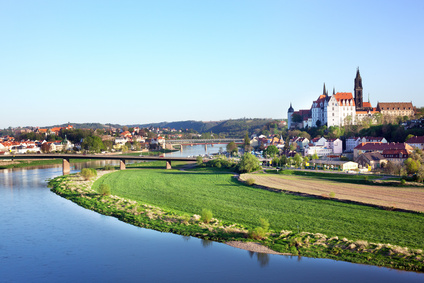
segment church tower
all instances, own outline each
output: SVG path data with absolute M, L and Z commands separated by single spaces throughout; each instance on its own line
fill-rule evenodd
M 292 106 L 292 103 L 290 103 L 290 109 L 289 107 L 287 115 L 288 119 L 288 128 L 289 130 L 292 124 L 292 116 L 294 112 L 294 110 Z
M 360 75 L 359 68 L 358 66 L 357 70 L 356 77 L 354 80 L 354 95 L 356 110 L 359 110 L 363 109 L 363 94 L 362 79 Z

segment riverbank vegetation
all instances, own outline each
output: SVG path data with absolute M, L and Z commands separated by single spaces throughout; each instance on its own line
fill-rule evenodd
M 18 159 L 11 161 L 4 161 L 0 160 L 0 169 L 21 168 L 37 166 L 50 165 L 58 165 L 63 163 L 62 159 L 52 159 L 38 160 L 40 159 L 34 160 L 16 160 Z M 88 159 L 72 159 L 71 158 L 70 163 L 82 163 L 90 161 L 92 161 Z
M 198 168 L 191 171 L 163 170 L 156 169 L 146 170 L 124 170 L 105 175 L 93 183 L 89 181 L 82 182 L 78 175 L 62 176 L 50 181 L 53 191 L 85 207 L 107 215 L 111 215 L 137 226 L 219 241 L 256 241 L 278 252 L 315 257 L 321 257 L 391 267 L 400 269 L 424 271 L 423 257 L 424 225 L 424 214 L 383 210 L 379 208 L 339 202 L 329 199 L 320 199 L 267 191 L 246 185 L 236 180 L 231 173 L 214 170 L 210 168 Z M 201 220 L 202 211 L 211 217 L 208 224 Z M 110 188 L 111 195 L 100 193 L 106 184 Z

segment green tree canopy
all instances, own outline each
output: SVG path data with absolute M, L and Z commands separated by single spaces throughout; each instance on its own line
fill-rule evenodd
M 259 160 L 255 156 L 250 153 L 246 152 L 247 153 L 244 153 L 239 162 L 237 166 L 237 170 L 241 173 L 249 173 L 260 169 Z
M 100 152 L 100 151 L 105 149 L 105 147 L 100 137 L 96 136 L 87 136 L 84 140 L 81 145 L 81 148 L 87 150 L 95 152 Z
M 279 150 L 275 145 L 271 145 L 267 147 L 264 152 L 264 156 L 266 157 L 267 156 L 274 157 L 279 154 Z
M 237 153 L 238 149 L 236 144 L 234 143 L 236 142 L 230 142 L 229 145 L 228 143 L 226 148 L 228 153 L 229 152 L 231 155 L 233 152 Z

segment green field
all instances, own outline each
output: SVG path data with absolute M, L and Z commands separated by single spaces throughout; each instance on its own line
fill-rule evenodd
M 258 226 L 260 216 L 269 220 L 271 229 L 278 231 L 282 230 L 303 231 L 315 233 L 322 233 L 331 236 L 345 237 L 352 240 L 366 240 L 371 242 L 386 243 L 414 248 L 424 248 L 424 214 L 418 214 L 383 210 L 378 208 L 298 196 L 288 194 L 271 192 L 247 186 L 236 181 L 231 174 L 205 169 L 193 171 L 161 170 L 157 169 L 143 170 L 134 169 L 118 171 L 104 176 L 94 183 L 93 189 L 98 188 L 100 184 L 105 183 L 110 185 L 113 194 L 180 213 L 200 214 L 203 208 L 210 209 L 214 217 L 232 223 L 238 223 L 252 228 Z

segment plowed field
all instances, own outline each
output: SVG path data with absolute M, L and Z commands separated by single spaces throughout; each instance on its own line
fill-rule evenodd
M 255 180 L 255 184 L 272 188 L 282 190 L 320 196 L 328 196 L 333 192 L 335 199 L 354 201 L 364 203 L 388 207 L 424 212 L 424 188 L 397 187 L 365 185 L 361 184 L 355 184 L 324 180 L 315 179 L 310 177 L 292 176 L 287 175 L 255 174 L 244 174 L 240 176 L 242 180 L 246 180 L 251 177 Z

